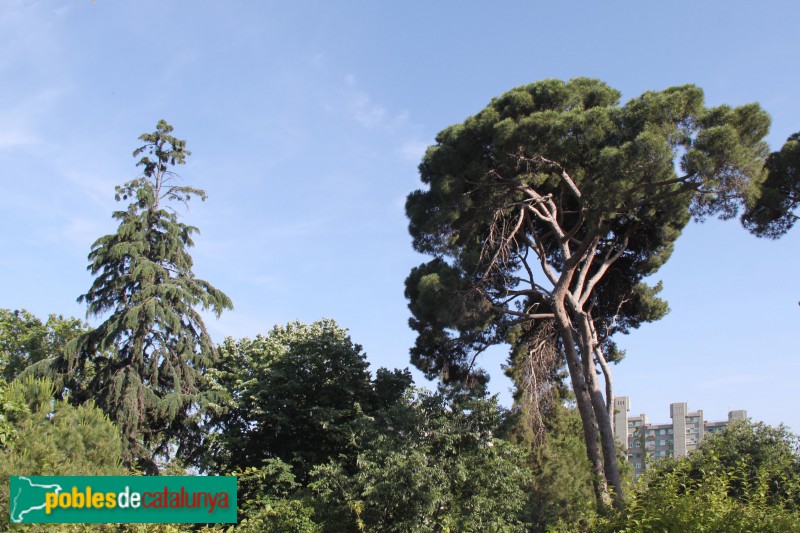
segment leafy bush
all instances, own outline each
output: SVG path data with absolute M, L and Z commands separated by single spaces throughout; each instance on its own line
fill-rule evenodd
M 357 456 L 355 472 L 349 472 L 347 466 L 335 461 L 314 470 L 310 488 L 314 490 L 320 515 L 326 517 L 326 531 L 512 531 L 524 529 L 520 518 L 525 502 L 524 487 L 529 478 L 521 448 L 495 436 L 502 422 L 502 411 L 493 399 L 451 398 L 422 391 L 408 394 L 405 400 L 376 419 L 371 445 Z
M 588 517 L 586 522 L 554 529 L 558 531 L 627 532 L 712 532 L 727 533 L 800 531 L 800 440 L 781 426 L 777 428 L 742 421 L 730 424 L 727 429 L 704 440 L 699 449 L 685 458 L 660 460 L 640 478 L 629 497 L 624 511 L 607 517 Z
M 3 441 L 0 445 L 0 528 L 7 527 L 9 518 L 9 476 L 14 475 L 121 475 L 125 473 L 121 465 L 122 444 L 118 430 L 103 412 L 91 403 L 76 407 L 71 405 L 65 400 L 54 400 L 55 389 L 51 380 L 29 377 L 14 381 L 10 384 L 0 383 L 0 420 L 6 428 Z

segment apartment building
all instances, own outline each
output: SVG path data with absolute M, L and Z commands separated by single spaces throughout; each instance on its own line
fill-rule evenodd
M 748 418 L 746 410 L 737 410 L 729 412 L 728 421 L 714 422 L 705 421 L 702 410 L 689 411 L 687 402 L 670 404 L 670 416 L 673 423 L 665 424 L 651 424 L 646 415 L 628 416 L 630 411 L 630 397 L 614 397 L 614 429 L 615 437 L 626 449 L 629 462 L 634 466 L 635 476 L 641 475 L 649 461 L 665 457 L 682 457 L 698 447 L 705 435 L 721 430 L 731 420 Z

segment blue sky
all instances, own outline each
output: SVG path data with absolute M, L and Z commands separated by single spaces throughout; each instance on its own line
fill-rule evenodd
M 798 3 L 794 2 L 609 2 L 343 1 L 339 2 L 2 0 L 0 10 L 0 307 L 82 316 L 86 310 L 74 300 L 91 285 L 85 259 L 95 238 L 115 230 L 113 187 L 134 177 L 136 139 L 164 117 L 194 153 L 180 172 L 187 184 L 206 189 L 209 201 L 192 205 L 184 220 L 201 228 L 194 251 L 195 272 L 232 296 L 236 309 L 207 324 L 216 340 L 265 333 L 276 323 L 334 317 L 366 351 L 373 366 L 406 367 L 413 338 L 402 284 L 410 269 L 426 259 L 412 251 L 403 206 L 406 195 L 420 185 L 415 166 L 438 131 L 481 110 L 491 98 L 515 86 L 546 78 L 598 77 L 623 92 L 623 99 L 678 84 L 695 83 L 704 89 L 708 105 L 758 102 L 774 117 L 769 142 L 775 148 L 800 127 Z M 800 227 L 779 241 L 756 240 L 734 222 L 712 221 L 686 229 L 671 260 L 654 278 L 663 280 L 672 311 L 668 317 L 619 339 L 629 356 L 614 369 L 616 392 L 632 397 L 633 415 L 644 411 L 654 421 L 668 421 L 670 402 L 685 401 L 711 419 L 724 419 L 729 410 L 744 408 L 755 418 L 800 430 L 796 376 L 800 371 L 800 280 Z M 482 361 L 493 375 L 492 387 L 507 404 L 510 385 L 499 370 L 505 354 L 499 349 Z

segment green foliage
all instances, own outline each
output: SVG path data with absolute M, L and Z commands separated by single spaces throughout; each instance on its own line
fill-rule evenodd
M 481 372 L 470 363 L 486 344 L 503 342 L 520 315 L 547 313 L 551 305 L 545 274 L 529 279 L 523 266 L 533 269 L 543 260 L 557 273 L 582 263 L 565 255 L 564 240 L 535 213 L 535 206 L 550 199 L 560 227 L 577 243 L 587 243 L 594 237 L 601 239 L 588 262 L 587 280 L 597 273 L 604 253 L 621 252 L 613 267 L 603 274 L 583 304 L 591 306 L 592 319 L 608 351 L 614 349 L 609 338 L 616 332 L 627 332 L 644 322 L 660 319 L 667 311 L 666 304 L 655 295 L 661 287 L 647 287 L 642 280 L 655 272 L 670 256 L 674 242 L 692 214 L 699 218 L 713 214 L 729 218 L 745 200 L 753 195 L 766 176 L 762 166 L 768 150 L 763 141 L 770 119 L 758 106 L 704 108 L 702 90 L 690 85 L 644 94 L 620 106 L 619 92 L 596 80 L 580 78 L 567 82 L 547 80 L 516 88 L 493 100 L 482 112 L 440 132 L 420 163 L 420 176 L 428 188 L 410 194 L 406 206 L 415 250 L 435 256 L 432 261 L 413 270 L 405 285 L 418 337 L 412 353 L 414 363 L 429 376 L 441 375 L 444 380 L 464 381 L 464 374 Z M 679 159 L 682 175 L 676 173 L 675 159 Z
M 379 370 L 374 381 L 370 376 L 365 354 L 333 320 L 322 320 L 309 325 L 296 322 L 276 327 L 266 335 L 260 335 L 253 339 L 227 339 L 219 348 L 220 360 L 214 376 L 219 386 L 231 393 L 232 405 L 224 414 L 214 417 L 210 425 L 216 428 L 203 455 L 206 467 L 216 471 L 262 466 L 266 460 L 277 457 L 291 465 L 299 480 L 305 481 L 311 469 L 341 455 L 354 456 L 358 448 L 358 437 L 374 413 L 397 401 L 412 381 L 408 372 Z
M 461 279 L 459 270 L 438 257 L 429 262 L 413 269 L 406 281 L 405 293 L 413 316 L 410 320 L 410 326 L 418 332 L 416 344 L 411 350 L 411 362 L 430 379 L 439 378 L 446 383 L 459 383 L 473 387 L 479 387 L 488 381 L 488 375 L 473 366 L 471 348 L 500 342 L 498 328 L 493 328 L 490 319 L 502 320 L 500 316 L 494 316 L 487 301 L 469 289 L 467 282 Z M 460 338 L 454 339 L 448 332 L 454 329 L 460 331 Z
M 177 184 L 172 165 L 183 164 L 188 153 L 184 142 L 170 135 L 173 128 L 162 120 L 154 133 L 140 136 L 145 144 L 134 152 L 143 173 L 137 178 L 117 188 L 117 201 L 131 201 L 127 208 L 112 215 L 120 223 L 116 233 L 101 237 L 91 247 L 89 270 L 96 278 L 88 292 L 78 299 L 88 304 L 88 314 L 98 316 L 109 314 L 100 326 L 69 344 L 64 355 L 57 355 L 50 367 L 60 376 L 87 376 L 91 367 L 95 368 L 83 391 L 73 393 L 73 401 L 81 402 L 92 397 L 113 419 L 125 437 L 125 458 L 128 465 L 136 461 L 149 472 L 157 471 L 155 458 L 167 456 L 171 445 L 176 445 L 179 455 L 195 446 L 199 437 L 197 423 L 201 415 L 215 409 L 218 399 L 204 375 L 204 370 L 214 362 L 215 350 L 198 309 L 209 309 L 218 315 L 232 306 L 230 299 L 207 282 L 194 277 L 189 249 L 193 244 L 191 237 L 198 229 L 180 222 L 170 202 L 186 203 L 195 195 L 205 200 L 205 192 Z
M 522 488 L 527 476 L 520 449 L 496 436 L 501 431 L 502 413 L 494 401 L 407 392 L 412 381 L 407 371 L 378 370 L 374 379 L 369 374 L 364 353 L 333 320 L 323 320 L 309 325 L 293 322 L 252 339 L 228 339 L 219 347 L 220 363 L 213 373 L 218 384 L 231 392 L 231 409 L 211 421 L 214 429 L 203 454 L 205 468 L 219 472 L 235 472 L 239 476 L 243 519 L 239 528 L 267 531 L 430 530 L 436 529 L 465 530 L 521 529 L 520 514 L 524 500 Z
M 8 501 L 9 475 L 125 475 L 121 465 L 122 443 L 118 430 L 105 414 L 91 402 L 75 407 L 64 400 L 55 400 L 55 388 L 51 380 L 27 377 L 7 385 L 0 380 L 0 436 L 4 424 L 12 426 L 13 431 L 5 433 L 6 438 L 0 444 L 0 528 L 8 526 Z
M 322 531 L 322 527 L 313 521 L 313 509 L 301 500 L 291 499 L 264 502 L 262 507 L 253 509 L 247 512 L 245 517 L 234 530 L 238 532 L 257 533 L 314 533 Z
M 776 238 L 789 231 L 799 217 L 795 212 L 800 203 L 800 131 L 790 136 L 779 152 L 772 152 L 767 161 L 768 177 L 760 194 L 751 204 L 742 219 L 745 226 L 757 235 Z
M 624 511 L 607 517 L 589 519 L 581 525 L 563 526 L 561 530 L 577 530 L 597 532 L 638 532 L 642 531 L 699 532 L 784 532 L 800 530 L 800 439 L 782 427 L 777 428 L 740 421 L 732 424 L 724 431 L 704 439 L 699 449 L 685 458 L 660 460 L 642 476 L 635 486 Z
M 18 310 L 0 309 L 0 375 L 10 382 L 30 365 L 62 353 L 67 343 L 81 334 L 88 331 L 88 325 L 76 318 L 65 318 L 61 315 L 51 314 L 45 322 L 24 309 Z
M 729 424 L 724 431 L 714 434 L 703 440 L 699 450 L 689 455 L 681 465 L 693 480 L 701 480 L 703 476 L 716 471 L 735 471 L 737 475 L 730 478 L 729 495 L 737 500 L 746 500 L 753 497 L 755 489 L 760 491 L 758 495 L 769 506 L 781 506 L 800 511 L 800 438 L 782 426 L 774 428 L 761 423 L 754 424 L 744 421 L 736 421 Z M 658 473 L 669 472 L 677 467 L 675 462 L 667 462 L 652 477 L 658 479 Z
M 51 380 L 28 377 L 8 384 L 4 392 L 3 415 L 15 427 L 15 435 L 5 443 L 4 452 L 8 453 L 4 462 L 11 471 L 27 472 L 33 475 L 69 475 L 89 471 L 103 476 L 102 472 L 120 472 L 119 463 L 121 452 L 121 440 L 117 429 L 104 413 L 91 402 L 76 407 L 63 400 L 55 400 L 55 389 Z M 51 474 L 32 474 L 33 471 L 51 471 Z
M 324 522 L 327 531 L 511 531 L 524 529 L 519 517 L 525 501 L 523 488 L 528 479 L 521 449 L 496 436 L 501 427 L 501 411 L 494 400 L 457 397 L 448 401 L 443 395 L 418 391 L 376 418 L 368 443 L 357 456 L 355 472 L 349 473 L 347 465 L 335 461 L 314 470 L 311 486 L 315 493 L 319 515 L 327 518 Z
M 291 466 L 277 458 L 266 459 L 260 468 L 250 467 L 233 471 L 238 479 L 239 523 L 235 531 L 258 532 L 315 532 L 320 530 L 320 526 L 313 521 L 314 509 L 297 494 L 301 488 L 291 471 Z
M 13 422 L 14 419 L 21 417 L 23 413 L 27 413 L 27 407 L 24 402 L 20 402 L 16 395 L 12 397 L 6 381 L 0 377 L 0 449 L 4 449 L 8 445 L 16 435 L 16 428 Z
M 545 531 L 546 527 L 562 521 L 569 523 L 577 520 L 593 508 L 593 498 L 591 472 L 583 441 L 580 417 L 575 409 L 566 407 L 558 401 L 545 412 L 545 427 L 541 436 L 524 432 L 528 425 L 520 424 L 514 430 L 514 440 L 528 451 L 526 462 L 531 474 L 530 482 L 526 487 L 526 502 L 524 518 L 532 531 Z
M 461 386 L 484 386 L 487 377 L 474 361 L 489 345 L 512 344 L 511 363 L 525 368 L 509 370 L 528 398 L 538 398 L 538 388 L 554 375 L 554 360 L 566 361 L 581 420 L 598 506 L 610 506 L 612 490 L 620 506 L 622 493 L 609 407 L 613 395 L 608 363 L 622 357 L 612 337 L 664 316 L 669 308 L 658 296 L 661 286 L 648 286 L 643 279 L 655 273 L 672 254 L 674 242 L 693 215 L 698 220 L 711 215 L 730 219 L 757 194 L 767 174 L 763 166 L 769 150 L 763 141 L 771 119 L 758 105 L 705 107 L 701 89 L 690 85 L 646 93 L 621 105 L 619 92 L 597 80 L 580 78 L 569 81 L 548 80 L 518 87 L 497 98 L 477 114 L 440 132 L 418 167 L 426 189 L 411 192 L 405 204 L 415 250 L 434 257 L 411 272 L 405 283 L 412 317 L 409 324 L 417 333 L 411 361 L 428 376 Z M 593 370 L 601 367 L 605 388 Z

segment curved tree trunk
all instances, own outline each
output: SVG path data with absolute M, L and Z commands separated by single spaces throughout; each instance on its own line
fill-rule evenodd
M 613 493 L 615 505 L 619 507 L 622 503 L 622 491 L 616 454 L 616 449 L 611 418 L 608 411 L 606 398 L 604 398 L 593 362 L 593 356 L 595 347 L 589 318 L 583 313 L 576 311 L 576 320 L 579 324 L 581 354 L 584 367 L 584 375 L 595 417 L 598 426 L 603 454 L 605 477 Z M 608 398 L 608 402 L 612 402 L 613 398 Z
M 595 349 L 599 349 L 595 341 L 595 336 L 590 317 L 573 296 L 565 291 L 565 301 L 570 311 L 568 317 L 571 318 L 568 331 L 563 336 L 565 344 L 570 343 L 567 353 L 576 351 L 575 346 L 580 352 L 581 368 L 575 371 L 582 371 L 581 375 L 586 392 L 592 408 L 592 416 L 598 430 L 600 443 L 602 449 L 604 477 L 612 494 L 615 507 L 623 506 L 623 496 L 616 454 L 616 447 L 613 433 L 612 418 L 609 413 L 608 406 L 613 402 L 613 398 L 605 398 L 600 386 L 594 361 L 594 355 Z M 571 376 L 574 369 L 569 368 Z M 576 329 L 577 336 L 572 333 Z
M 584 365 L 581 360 L 581 356 L 576 351 L 571 321 L 563 302 L 556 301 L 554 306 L 555 318 L 564 342 L 567 363 L 578 410 L 581 418 L 588 459 L 591 465 L 594 491 L 597 504 L 600 509 L 608 508 L 613 504 L 609 488 L 608 470 L 604 460 L 599 431 L 599 426 L 591 395 L 591 389 L 585 378 Z M 615 494 L 621 494 L 615 486 Z

